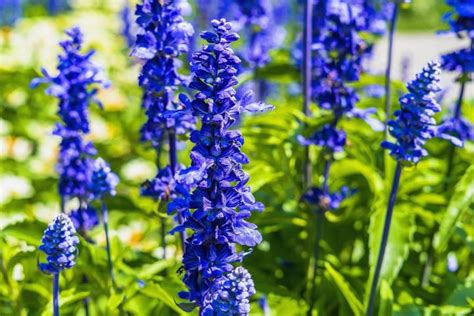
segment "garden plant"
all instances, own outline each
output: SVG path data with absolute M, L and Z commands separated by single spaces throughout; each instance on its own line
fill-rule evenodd
M 474 315 L 474 0 L 83 0 L 0 0 L 0 315 L 82 315 L 317 316 L 380 316 Z

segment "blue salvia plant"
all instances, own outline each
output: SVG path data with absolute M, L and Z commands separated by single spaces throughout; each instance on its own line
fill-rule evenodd
M 114 273 L 109 234 L 108 215 L 107 207 L 104 198 L 108 195 L 113 197 L 116 193 L 115 188 L 119 182 L 118 176 L 112 172 L 109 165 L 101 158 L 97 158 L 94 162 L 91 178 L 91 182 L 90 191 L 93 199 L 98 200 L 101 205 L 102 222 L 106 239 L 106 247 L 108 263 L 109 275 L 115 290 L 117 286 Z
M 386 212 L 382 236 L 379 249 L 374 273 L 371 279 L 371 285 L 366 308 L 366 316 L 369 316 L 373 314 L 380 273 L 382 266 L 390 229 L 390 225 L 401 175 L 403 167 L 416 165 L 422 157 L 429 155 L 424 147 L 425 143 L 430 139 L 436 136 L 437 129 L 435 119 L 432 117 L 441 110 L 435 98 L 440 89 L 438 83 L 440 79 L 440 65 L 436 62 L 429 62 L 422 72 L 416 75 L 416 79 L 407 84 L 408 93 L 403 96 L 399 99 L 401 106 L 400 110 L 394 112 L 395 120 L 389 121 L 390 133 L 394 138 L 394 142 L 386 141 L 382 142 L 382 148 L 389 150 L 392 157 L 397 161 L 393 181 Z
M 70 212 L 71 220 L 78 232 L 88 240 L 87 232 L 97 225 L 99 221 L 96 210 L 91 204 L 93 200 L 100 199 L 107 193 L 113 193 L 118 178 L 107 169 L 110 174 L 103 180 L 98 167 L 104 165 L 93 161 L 97 151 L 92 143 L 84 141 L 84 136 L 89 133 L 89 105 L 94 102 L 101 105 L 96 96 L 99 87 L 107 87 L 108 83 L 104 78 L 102 69 L 91 60 L 95 51 L 90 51 L 84 54 L 80 53 L 83 41 L 83 35 L 79 28 L 75 27 L 65 32 L 70 38 L 60 43 L 64 53 L 59 55 L 58 74 L 54 77 L 42 68 L 44 78 L 37 78 L 32 81 L 32 88 L 42 83 L 49 84 L 46 93 L 59 99 L 59 109 L 58 114 L 63 121 L 57 124 L 53 133 L 61 138 L 57 168 L 59 175 L 58 189 L 61 199 L 61 212 L 66 213 L 65 205 L 68 201 L 77 200 L 79 207 Z M 105 233 L 108 238 L 107 216 L 104 220 Z M 107 251 L 110 261 L 110 244 L 107 237 Z M 85 300 L 86 313 L 88 309 L 87 300 Z M 114 280 L 111 267 L 110 268 L 112 281 Z
M 130 6 L 128 1 L 129 0 L 125 1 L 122 8 L 119 13 L 120 23 L 121 21 L 121 26 L 120 33 L 125 40 L 128 47 L 131 48 L 134 46 L 136 39 L 134 27 L 134 23 L 132 19 L 132 14 Z
M 199 315 L 248 315 L 250 308 L 249 299 L 256 292 L 251 277 L 245 268 L 235 265 L 242 261 L 247 252 L 238 252 L 235 246 L 252 247 L 260 243 L 262 238 L 255 225 L 246 220 L 251 216 L 251 211 L 263 209 L 263 205 L 255 200 L 247 184 L 249 177 L 242 169 L 242 165 L 250 162 L 241 149 L 244 139 L 240 132 L 232 128 L 239 120 L 242 112 L 252 112 L 261 111 L 272 107 L 261 103 L 252 102 L 251 91 L 241 99 L 236 98 L 237 70 L 241 62 L 229 45 L 239 39 L 239 35 L 232 31 L 231 24 L 224 19 L 212 21 L 213 31 L 202 32 L 201 37 L 209 43 L 193 54 L 192 71 L 193 75 L 190 87 L 198 91 L 192 101 L 182 94 L 181 100 L 201 122 L 201 129 L 191 132 L 191 141 L 195 144 L 191 153 L 192 167 L 180 172 L 178 180 L 182 196 L 169 205 L 169 211 L 181 213 L 185 222 L 175 228 L 174 232 L 190 229 L 193 233 L 187 238 L 183 260 L 184 278 L 188 291 L 180 293 L 180 297 L 191 301 L 199 310 Z M 195 190 L 185 190 L 191 184 L 195 184 Z
M 39 249 L 47 255 L 47 262 L 43 263 L 39 263 L 39 268 L 42 272 L 53 275 L 53 310 L 54 316 L 59 316 L 59 276 L 61 271 L 67 269 L 72 268 L 75 264 L 76 257 L 79 240 L 76 235 L 76 231 L 72 222 L 66 214 L 61 213 L 57 215 L 44 232 L 42 239 L 42 243 L 39 248 Z
M 163 205 L 175 196 L 174 186 L 176 173 L 180 167 L 177 161 L 177 135 L 183 135 L 195 128 L 195 119 L 183 105 L 175 100 L 175 94 L 179 87 L 187 87 L 187 77 L 179 74 L 178 70 L 180 63 L 179 56 L 187 52 L 190 38 L 194 32 L 192 25 L 185 21 L 176 2 L 172 0 L 157 1 L 153 0 L 144 0 L 142 4 L 138 4 L 136 8 L 137 22 L 139 29 L 132 55 L 141 60 L 143 64 L 139 80 L 139 84 L 143 90 L 142 106 L 148 119 L 141 129 L 141 140 L 150 144 L 156 150 L 158 159 L 163 145 L 167 144 L 169 148 L 169 165 L 163 167 L 158 164 L 158 172 L 155 178 L 144 183 L 141 191 L 143 195 L 152 197 Z M 182 249 L 184 250 L 185 235 L 183 230 L 181 234 Z M 165 240 L 163 237 L 163 255 L 167 254 Z M 178 213 L 178 222 L 182 223 L 181 215 Z M 165 231 L 165 222 L 163 221 L 161 230 Z
M 365 119 L 369 122 L 368 116 L 375 109 L 361 110 L 355 107 L 358 97 L 354 89 L 347 84 L 358 80 L 362 69 L 362 61 L 365 53 L 366 45 L 357 32 L 361 29 L 360 16 L 356 19 L 351 6 L 341 1 L 318 1 L 314 7 L 314 13 L 317 23 L 313 23 L 313 49 L 311 94 L 312 100 L 330 115 L 330 122 L 318 129 L 308 138 L 298 136 L 299 143 L 306 146 L 313 145 L 322 147 L 322 156 L 324 160 L 322 183 L 311 188 L 304 194 L 303 200 L 309 203 L 315 211 L 315 226 L 316 232 L 314 244 L 314 249 L 308 275 L 308 295 L 309 305 L 308 314 L 311 314 L 315 300 L 315 284 L 319 254 L 319 244 L 324 213 L 337 209 L 342 201 L 353 192 L 345 186 L 339 192 L 329 192 L 329 175 L 335 152 L 343 152 L 346 141 L 346 135 L 344 131 L 337 128 L 338 123 L 345 117 L 356 117 Z M 359 13 L 366 12 L 359 9 Z
M 450 32 L 462 38 L 469 38 L 470 42 L 469 46 L 443 55 L 441 58 L 441 66 L 443 70 L 456 73 L 458 74 L 456 79 L 459 83 L 459 94 L 451 117 L 445 119 L 441 124 L 437 133 L 438 137 L 451 141 L 457 146 L 462 147 L 465 141 L 470 141 L 474 140 L 474 128 L 472 124 L 462 117 L 462 108 L 466 85 L 472 81 L 472 74 L 474 71 L 474 2 L 470 1 L 459 1 L 449 0 L 445 2 L 452 7 L 452 11 L 446 15 L 446 19 L 451 28 Z M 429 283 L 434 254 L 433 239 L 435 234 L 431 234 L 431 238 L 430 249 L 426 260 L 422 278 L 423 287 Z M 447 191 L 450 186 L 453 170 L 455 151 L 455 147 L 449 144 L 447 159 L 446 178 L 443 190 Z

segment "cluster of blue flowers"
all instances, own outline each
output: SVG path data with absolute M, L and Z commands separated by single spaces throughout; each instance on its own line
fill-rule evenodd
M 400 98 L 401 109 L 394 112 L 395 120 L 389 121 L 390 133 L 396 140 L 396 142 L 383 141 L 382 147 L 389 150 L 392 156 L 403 165 L 409 165 L 416 164 L 423 157 L 427 155 L 424 145 L 428 139 L 435 137 L 436 133 L 436 122 L 433 116 L 440 111 L 440 107 L 436 100 L 435 94 L 441 90 L 438 85 L 441 71 L 439 63 L 435 62 L 429 62 L 422 72 L 416 75 L 416 79 L 410 82 L 407 86 L 409 92 Z
M 449 24 L 452 32 L 456 33 L 459 35 L 467 35 L 470 39 L 474 39 L 474 3 L 470 0 L 446 0 L 446 3 L 454 9 L 445 16 L 445 19 Z
M 131 54 L 144 62 L 139 79 L 139 84 L 144 90 L 142 105 L 148 118 L 141 131 L 142 141 L 149 142 L 155 148 L 159 147 L 167 133 L 184 134 L 195 127 L 195 119 L 181 104 L 175 101 L 175 92 L 179 86 L 187 86 L 187 77 L 178 74 L 177 70 L 180 65 L 179 55 L 188 51 L 189 38 L 194 34 L 193 26 L 184 20 L 179 7 L 171 0 L 158 1 L 144 0 L 142 4 L 136 6 L 136 22 L 139 28 L 134 49 Z
M 65 32 L 70 38 L 60 43 L 64 53 L 59 55 L 58 74 L 53 76 L 43 69 L 44 78 L 37 78 L 32 81 L 32 88 L 41 83 L 49 84 L 46 93 L 59 99 L 59 107 L 58 114 L 63 122 L 57 124 L 53 133 L 61 138 L 57 170 L 60 176 L 58 189 L 62 199 L 62 212 L 64 212 L 65 201 L 76 198 L 79 202 L 79 208 L 71 212 L 71 218 L 77 229 L 83 233 L 98 224 L 97 214 L 94 208 L 87 204 L 91 200 L 101 198 L 105 191 L 114 195 L 114 189 L 118 182 L 118 177 L 111 172 L 107 164 L 100 158 L 94 160 L 96 150 L 92 143 L 84 141 L 84 137 L 89 131 L 89 105 L 94 102 L 101 106 L 96 97 L 99 87 L 107 87 L 108 83 L 104 78 L 102 69 L 91 60 L 95 51 L 90 51 L 84 54 L 80 52 L 83 42 L 83 35 L 79 28 L 75 27 Z
M 467 36 L 471 42 L 469 47 L 460 49 L 446 54 L 441 57 L 441 65 L 444 70 L 458 73 L 458 80 L 460 83 L 460 95 L 454 110 L 453 116 L 445 120 L 438 129 L 438 137 L 452 141 L 458 139 L 459 141 L 458 146 L 462 146 L 465 141 L 474 140 L 474 126 L 462 117 L 461 112 L 465 86 L 468 82 L 472 80 L 472 73 L 474 73 L 474 4 L 472 1 L 454 0 L 448 0 L 447 4 L 453 7 L 453 11 L 449 12 L 446 17 L 448 22 L 451 27 L 451 32 L 461 37 Z
M 256 293 L 253 281 L 248 271 L 242 267 L 237 267 L 231 272 L 215 280 L 204 298 L 203 309 L 201 314 L 204 316 L 227 315 L 248 315 L 250 311 L 250 297 Z
M 246 184 L 249 179 L 248 175 L 242 170 L 242 165 L 250 162 L 241 149 L 244 139 L 239 131 L 230 129 L 239 119 L 242 112 L 247 111 L 251 112 L 262 111 L 267 105 L 251 102 L 250 91 L 244 99 L 238 100 L 233 86 L 237 84 L 236 73 L 241 61 L 229 46 L 239 38 L 239 34 L 233 32 L 230 23 L 223 19 L 212 21 L 213 31 L 202 32 L 201 37 L 209 43 L 193 54 L 191 88 L 198 90 L 192 101 L 183 96 L 181 100 L 192 110 L 193 115 L 201 118 L 201 129 L 191 132 L 191 141 L 195 144 L 191 154 L 192 164 L 190 168 L 181 171 L 179 177 L 179 187 L 188 186 L 193 183 L 196 187 L 192 192 L 185 192 L 169 206 L 169 212 L 178 211 L 184 218 L 184 223 L 173 230 L 182 231 L 187 228 L 195 232 L 187 239 L 183 261 L 185 272 L 184 281 L 188 288 L 188 292 L 179 293 L 181 297 L 190 300 L 200 307 L 201 315 L 247 315 L 248 296 L 253 292 L 249 277 L 243 269 L 234 268 L 233 264 L 242 261 L 245 253 L 236 251 L 235 244 L 252 247 L 260 243 L 262 238 L 255 225 L 246 221 L 254 210 L 263 210 L 263 205 L 255 201 L 250 189 Z M 234 288 L 232 282 L 239 278 L 245 280 L 246 288 L 239 289 L 244 295 L 238 295 L 234 292 L 226 296 L 227 289 Z M 235 309 L 242 312 L 229 313 Z
M 44 232 L 41 246 L 38 248 L 47 255 L 47 262 L 39 264 L 40 271 L 50 274 L 56 274 L 65 269 L 68 269 L 74 266 L 77 252 L 77 247 L 79 240 L 76 235 L 76 231 L 73 224 L 67 215 L 62 213 L 57 215 Z
M 326 153 L 328 170 L 334 153 L 343 151 L 346 143 L 346 135 L 344 131 L 337 128 L 338 122 L 344 117 L 351 117 L 362 118 L 376 129 L 375 121 L 367 116 L 375 111 L 371 109 L 362 110 L 355 108 L 358 98 L 355 90 L 347 84 L 358 80 L 363 69 L 363 59 L 367 51 L 367 43 L 361 38 L 359 31 L 368 31 L 379 17 L 375 18 L 375 7 L 368 11 L 363 9 L 369 4 L 364 1 L 350 5 L 344 1 L 334 0 L 330 1 L 318 1 L 314 7 L 315 20 L 319 22 L 314 26 L 313 41 L 312 99 L 323 109 L 332 112 L 332 123 L 326 124 L 314 132 L 310 138 L 298 137 L 299 142 L 303 145 L 316 145 L 322 147 Z M 327 188 L 314 187 L 305 195 L 304 199 L 309 202 L 316 202 L 319 210 L 334 210 L 344 198 L 351 194 L 349 190 L 344 189 L 340 192 L 330 193 Z M 321 196 L 313 196 L 317 193 Z M 323 179 L 326 184 L 327 179 Z M 327 201 L 322 203 L 317 201 Z M 327 172 L 324 177 L 328 176 Z

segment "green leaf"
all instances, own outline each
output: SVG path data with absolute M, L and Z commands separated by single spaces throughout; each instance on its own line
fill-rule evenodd
M 359 316 L 357 315 L 362 315 L 363 310 L 363 306 L 361 302 L 355 295 L 353 291 L 348 283 L 341 274 L 340 274 L 326 261 L 325 268 L 326 266 L 326 271 L 330 278 L 335 284 L 343 296 L 346 300 L 354 314 L 354 315 Z
M 197 304 L 193 303 L 188 303 L 183 302 L 175 304 L 183 310 L 183 311 L 188 312 L 188 313 L 193 311 L 197 306 Z
M 126 296 L 122 293 L 113 293 L 109 298 L 107 304 L 108 309 L 112 311 L 116 309 L 123 301 L 125 297 Z
M 415 212 L 413 212 L 413 205 L 403 204 L 395 206 L 392 218 L 388 242 L 386 247 L 381 271 L 380 278 L 387 281 L 389 286 L 397 276 L 404 262 L 408 256 L 411 242 L 413 241 L 413 236 L 416 230 L 415 221 Z M 386 209 L 386 204 L 384 199 L 379 201 L 375 204 L 376 208 L 370 219 L 370 224 L 369 233 L 370 231 L 369 242 L 370 253 L 369 260 L 370 270 L 372 276 L 375 268 L 385 221 Z M 372 283 L 371 277 L 367 285 Z
M 380 290 L 380 297 L 381 303 L 380 301 L 379 315 L 390 316 L 392 315 L 393 307 L 393 293 L 389 284 L 384 280 L 381 281 Z
M 463 212 L 474 202 L 474 186 L 472 182 L 474 178 L 474 165 L 471 165 L 467 170 L 464 175 L 456 185 L 454 192 L 449 202 L 447 211 L 442 220 L 439 231 L 436 235 L 434 241 L 434 248 L 438 253 L 443 251 L 446 247 L 458 221 L 462 216 Z
M 8 226 L 4 228 L 1 232 L 1 234 L 7 236 L 16 238 L 25 241 L 30 244 L 36 246 L 40 245 L 43 232 L 46 227 L 45 224 L 38 221 L 22 221 L 24 222 L 19 222 Z
M 184 314 L 183 311 L 176 303 L 171 295 L 163 289 L 160 285 L 156 284 L 149 284 L 144 287 L 144 288 L 140 290 L 141 293 L 149 297 L 157 299 L 161 301 L 168 306 L 180 314 Z

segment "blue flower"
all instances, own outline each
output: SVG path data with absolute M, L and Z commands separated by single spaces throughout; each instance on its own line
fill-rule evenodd
M 436 135 L 436 122 L 433 116 L 440 111 L 440 107 L 436 101 L 435 94 L 441 90 L 438 85 L 440 78 L 440 65 L 436 62 L 429 62 L 422 72 L 416 75 L 416 79 L 410 82 L 407 86 L 409 92 L 400 98 L 401 109 L 394 112 L 396 119 L 389 122 L 390 134 L 396 139 L 395 143 L 384 141 L 382 147 L 389 150 L 391 155 L 398 161 L 407 164 L 416 164 L 423 157 L 427 155 L 424 145 L 428 140 Z
M 61 213 L 55 217 L 53 221 L 44 232 L 42 239 L 42 243 L 39 249 L 47 255 L 47 263 L 39 263 L 40 270 L 46 273 L 53 274 L 58 273 L 64 269 L 68 269 L 74 266 L 77 252 L 77 244 L 79 243 L 79 239 L 75 236 L 76 231 L 71 221 L 67 215 Z
M 19 18 L 21 18 L 22 14 L 22 7 L 21 0 L 2 0 L 0 3 L 0 26 L 10 26 L 14 25 Z
M 80 52 L 83 41 L 83 35 L 79 28 L 73 27 L 65 32 L 71 38 L 60 43 L 64 53 L 59 56 L 59 63 L 57 67 L 58 72 L 57 76 L 51 76 L 44 68 L 42 71 L 44 77 L 34 79 L 31 84 L 34 87 L 41 83 L 48 83 L 49 87 L 46 89 L 46 93 L 59 99 L 59 109 L 58 113 L 64 123 L 65 128 L 69 130 L 80 131 L 85 133 L 89 132 L 88 107 L 91 102 L 100 103 L 95 97 L 98 91 L 97 87 L 107 87 L 109 83 L 104 78 L 102 68 L 90 60 L 95 51 L 90 51 L 85 54 L 81 54 Z
M 453 10 L 447 14 L 446 13 L 445 19 L 451 27 L 451 31 L 458 34 L 462 34 L 466 33 L 469 38 L 474 39 L 474 3 L 470 0 L 447 0 L 446 2 L 449 6 L 453 7 Z
M 141 141 L 150 142 L 154 148 L 159 146 L 166 132 L 172 131 L 178 134 L 183 134 L 194 128 L 195 121 L 186 108 L 174 100 L 174 95 L 179 86 L 187 86 L 187 77 L 178 74 L 177 70 L 180 64 L 179 55 L 188 51 L 189 41 L 194 32 L 193 27 L 183 19 L 180 8 L 171 0 L 160 1 L 144 0 L 142 4 L 137 6 L 136 13 L 137 17 L 136 21 L 139 28 L 135 46 L 131 54 L 144 62 L 138 82 L 144 91 L 142 105 L 147 116 L 147 121 L 141 129 Z
M 256 293 L 251 276 L 245 268 L 241 267 L 237 267 L 233 271 L 218 279 L 214 282 L 204 298 L 204 308 L 200 315 L 207 316 L 222 316 L 226 315 L 231 316 L 242 316 L 249 315 L 250 309 L 250 297 Z
M 133 23 L 131 20 L 132 16 L 130 8 L 128 1 L 126 1 L 126 2 L 122 9 L 119 13 L 119 15 L 122 25 L 121 30 L 121 34 L 126 41 L 127 45 L 130 49 L 134 45 L 136 38 L 134 31 Z
M 465 141 L 474 141 L 474 126 L 469 122 L 462 118 L 458 118 L 454 117 L 444 121 L 437 129 L 436 134 L 437 137 L 450 141 L 457 146 L 462 147 Z
M 474 72 L 474 47 L 462 49 L 451 53 L 446 54 L 441 57 L 441 65 L 444 70 L 449 71 L 463 73 L 470 73 Z
M 313 145 L 319 146 L 331 152 L 342 152 L 346 143 L 346 136 L 345 132 L 341 130 L 337 130 L 333 125 L 325 124 L 321 129 L 316 131 L 310 138 L 306 139 L 299 135 L 298 140 L 301 144 L 306 146 Z
M 151 197 L 157 200 L 169 201 L 177 197 L 176 190 L 176 181 L 169 166 L 167 166 L 159 170 L 155 178 L 150 181 L 146 181 L 141 188 L 141 195 Z
M 117 175 L 111 171 L 110 166 L 101 158 L 97 158 L 94 163 L 90 184 L 90 191 L 93 198 L 98 199 L 102 198 L 107 194 L 114 196 L 116 193 L 115 188 L 119 182 L 119 179 Z
M 96 209 L 89 205 L 83 205 L 77 209 L 70 212 L 69 216 L 76 230 L 82 234 L 90 230 L 99 224 L 99 220 Z
M 322 212 L 327 211 L 334 211 L 338 209 L 343 200 L 351 196 L 354 192 L 344 185 L 339 192 L 329 193 L 331 192 L 324 192 L 324 190 L 318 187 L 313 187 L 303 195 L 302 200 L 312 205 L 316 206 L 317 210 Z
M 75 27 L 65 32 L 71 38 L 60 43 L 64 53 L 59 55 L 58 74 L 52 77 L 46 70 L 42 70 L 44 77 L 34 79 L 31 84 L 33 88 L 42 83 L 50 84 L 45 93 L 59 98 L 59 109 L 58 113 L 63 122 L 57 124 L 53 133 L 61 138 L 57 170 L 60 176 L 59 183 L 59 193 L 64 198 L 76 197 L 82 200 L 88 199 L 93 164 L 92 157 L 97 152 L 92 144 L 83 140 L 84 134 L 89 132 L 88 108 L 91 102 L 100 103 L 96 98 L 98 87 L 105 87 L 109 84 L 104 78 L 101 68 L 90 60 L 95 51 L 90 51 L 84 54 L 80 52 L 83 41 L 83 35 L 79 28 Z
M 201 315 L 215 315 L 209 304 L 207 294 L 219 285 L 225 277 L 229 278 L 235 263 L 242 261 L 245 252 L 236 253 L 235 245 L 256 246 L 262 239 L 255 225 L 246 221 L 253 210 L 262 210 L 263 206 L 257 202 L 246 184 L 249 178 L 241 166 L 249 162 L 247 157 L 241 150 L 244 141 L 240 132 L 232 128 L 239 121 L 241 113 L 262 111 L 271 107 L 261 103 L 253 102 L 251 92 L 239 100 L 233 87 L 237 84 L 237 69 L 241 62 L 230 47 L 232 43 L 239 39 L 239 35 L 233 32 L 230 23 L 223 19 L 212 21 L 213 31 L 202 32 L 201 37 L 209 43 L 193 54 L 193 61 L 191 67 L 193 75 L 190 87 L 198 91 L 192 101 L 185 97 L 181 97 L 181 101 L 189 107 L 194 115 L 201 118 L 201 129 L 191 132 L 191 140 L 194 144 L 191 155 L 192 164 L 190 168 L 182 170 L 177 177 L 180 184 L 195 184 L 196 187 L 170 206 L 170 210 L 179 210 L 184 218 L 184 223 L 173 230 L 181 231 L 189 227 L 194 233 L 187 239 L 183 261 L 185 271 L 184 282 L 189 290 L 179 295 L 190 300 L 199 306 Z M 224 315 L 222 311 L 216 315 Z

